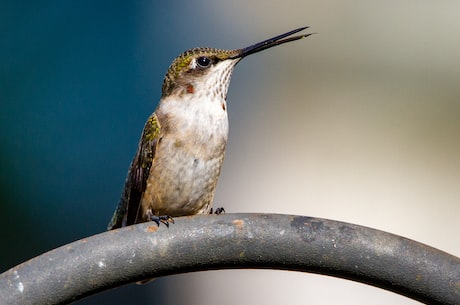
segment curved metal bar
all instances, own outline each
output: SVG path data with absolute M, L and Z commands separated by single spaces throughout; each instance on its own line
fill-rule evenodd
M 188 272 L 219 269 L 254 268 L 293 270 L 316 273 L 349 279 L 389 290 L 422 302 L 432 304 L 460 304 L 460 259 L 441 251 L 411 240 L 384 232 L 352 224 L 323 219 L 300 216 L 271 214 L 226 214 L 176 218 L 169 228 L 151 223 L 139 224 L 100 234 L 71 243 L 41 255 L 11 269 L 0 275 L 0 299 L 2 304 L 65 304 L 106 289 L 149 278 Z

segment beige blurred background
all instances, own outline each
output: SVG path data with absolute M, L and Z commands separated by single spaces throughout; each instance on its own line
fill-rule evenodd
M 249 57 L 239 64 L 234 73 L 229 91 L 230 139 L 226 158 L 215 201 L 216 205 L 225 207 L 227 212 L 254 212 L 296 214 L 327 218 L 364 225 L 408 237 L 459 256 L 460 246 L 460 1 L 279 1 L 275 2 L 234 0 L 222 2 L 207 2 L 199 10 L 209 10 L 209 16 L 224 30 L 213 34 L 220 38 L 210 47 L 239 48 L 304 25 L 309 25 L 317 35 Z M 234 270 L 206 272 L 174 276 L 163 279 L 169 286 L 169 304 L 414 304 L 418 303 L 390 292 L 345 280 L 322 276 L 281 271 Z
M 159 102 L 164 74 L 175 56 L 191 47 L 239 48 L 308 24 L 316 35 L 248 57 L 236 67 L 229 92 L 230 137 L 227 154 L 215 200 L 215 206 L 224 206 L 228 213 L 246 212 L 298 214 L 350 222 L 402 235 L 460 256 L 460 1 L 296 1 L 222 0 L 120 1 L 46 1 L 1 1 L 0 12 L 0 167 L 1 239 L 3 249 L 0 264 L 1 272 L 49 250 L 104 231 L 117 202 L 144 123 Z M 331 277 L 283 271 L 234 270 L 205 272 L 160 278 L 149 285 L 129 285 L 80 300 L 78 304 L 316 304 L 416 304 L 407 298 L 369 286 Z

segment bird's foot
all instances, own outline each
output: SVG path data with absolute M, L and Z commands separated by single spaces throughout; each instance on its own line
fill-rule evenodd
M 225 209 L 223 207 L 220 207 L 216 208 L 215 212 L 212 207 L 211 210 L 210 208 L 209 214 L 214 214 L 218 215 L 224 213 L 225 213 Z
M 162 223 L 165 224 L 168 228 L 170 223 L 174 223 L 174 219 L 171 217 L 167 215 L 162 215 L 152 218 L 151 220 L 156 222 L 158 226 Z
M 158 216 L 154 215 L 151 215 L 150 218 L 150 220 L 154 222 L 155 222 L 159 227 L 161 222 L 162 223 L 168 227 L 170 223 L 174 223 L 174 219 L 171 217 L 167 215 L 162 215 Z

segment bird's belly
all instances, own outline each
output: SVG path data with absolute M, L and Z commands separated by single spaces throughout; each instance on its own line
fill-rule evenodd
M 148 209 L 156 215 L 182 216 L 208 212 L 211 205 L 224 156 L 226 139 L 213 145 L 212 143 L 207 143 L 202 146 L 178 143 L 177 139 L 163 139 L 157 150 L 147 183 L 145 191 L 142 198 L 142 205 L 144 212 Z

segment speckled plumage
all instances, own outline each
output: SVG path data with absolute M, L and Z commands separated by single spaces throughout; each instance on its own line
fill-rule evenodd
M 245 48 L 234 50 L 224 50 L 209 48 L 195 48 L 181 54 L 171 64 L 164 79 L 161 99 L 157 108 L 147 121 L 143 130 L 138 149 L 129 169 L 121 199 L 108 227 L 109 230 L 145 221 L 154 220 L 158 223 L 161 216 L 168 216 L 172 217 L 206 213 L 210 210 L 214 194 L 224 157 L 228 134 L 228 123 L 226 99 L 231 76 L 234 66 L 244 57 L 279 44 L 299 39 L 309 34 L 282 39 L 306 28 L 301 28 Z
M 240 50 L 224 50 L 205 47 L 200 48 L 196 48 L 188 50 L 184 52 L 174 59 L 167 72 L 164 79 L 162 89 L 162 96 L 170 95 L 176 87 L 177 81 L 192 71 L 190 66 L 193 59 L 195 59 L 201 56 L 212 57 L 220 61 L 223 61 L 229 58 L 229 57 L 237 55 Z M 199 74 L 200 70 L 195 70 L 195 74 Z
M 172 217 L 209 212 L 224 156 L 228 135 L 228 121 L 226 107 L 226 96 L 232 70 L 240 58 L 229 60 L 228 55 L 236 52 L 205 48 L 188 50 L 174 60 L 167 72 L 163 86 L 163 94 L 158 107 L 145 124 L 138 150 L 129 170 L 121 200 L 108 229 L 115 228 L 149 220 L 150 215 L 167 215 Z M 196 59 L 204 55 L 214 61 L 211 67 L 204 69 L 197 66 Z

